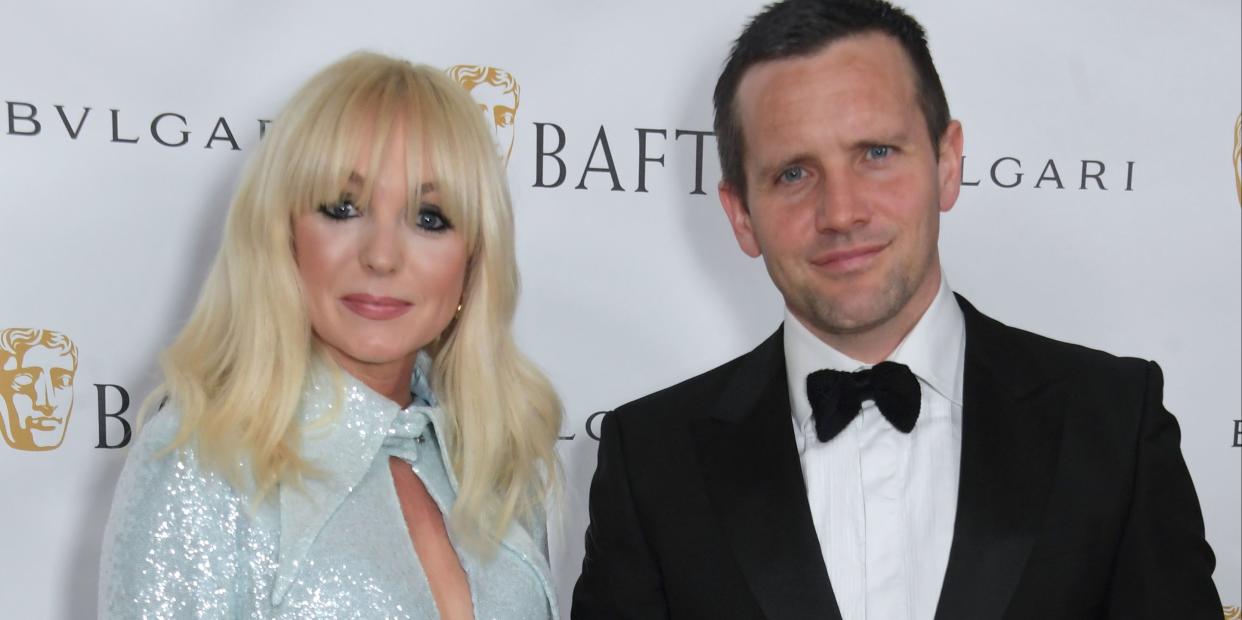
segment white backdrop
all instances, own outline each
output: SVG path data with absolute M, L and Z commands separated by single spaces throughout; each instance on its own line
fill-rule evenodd
M 760 3 L 754 0 L 591 2 L 267 2 L 161 3 L 126 0 L 107 3 L 6 3 L 0 49 L 0 209 L 0 326 L 49 328 L 71 337 L 81 351 L 67 435 L 60 448 L 35 453 L 0 444 L 0 595 L 7 617 L 76 619 L 94 616 L 99 539 L 125 450 L 114 447 L 156 378 L 155 356 L 183 323 L 218 242 L 226 206 L 261 126 L 302 79 L 346 53 L 363 47 L 446 68 L 463 62 L 510 70 L 522 87 L 509 175 L 516 203 L 523 296 L 518 319 L 519 340 L 559 388 L 568 410 L 560 450 L 567 478 L 561 521 L 552 524 L 552 559 L 565 613 L 581 559 L 588 487 L 597 449 L 586 425 L 590 415 L 685 378 L 748 350 L 777 326 L 782 305 L 761 264 L 738 251 L 714 195 L 718 169 L 712 137 L 697 138 L 711 127 L 710 93 L 728 46 Z M 1235 124 L 1242 109 L 1242 10 L 1236 0 L 1193 0 L 1183 3 L 1051 0 L 1043 3 L 912 0 L 905 6 L 926 25 L 953 112 L 966 127 L 966 182 L 958 205 L 943 221 L 942 253 L 950 282 L 984 311 L 1008 323 L 1060 339 L 1159 361 L 1166 373 L 1165 402 L 1183 424 L 1183 450 L 1196 483 L 1218 564 L 1215 579 L 1226 605 L 1242 604 L 1242 447 L 1242 343 L 1242 199 L 1236 191 Z M 590 172 L 576 189 L 602 127 L 622 191 L 605 172 Z M 644 192 L 638 192 L 640 129 L 647 129 L 647 157 Z M 558 161 L 537 151 L 538 133 L 566 166 L 565 180 L 554 188 Z M 602 150 L 590 165 L 606 165 Z

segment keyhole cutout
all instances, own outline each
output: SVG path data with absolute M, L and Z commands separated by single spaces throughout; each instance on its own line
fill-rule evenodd
M 447 533 L 442 514 L 419 477 L 415 474 L 409 464 L 399 458 L 390 456 L 389 465 L 399 504 L 416 553 L 428 581 L 441 620 L 474 620 L 473 610 L 468 581 Z

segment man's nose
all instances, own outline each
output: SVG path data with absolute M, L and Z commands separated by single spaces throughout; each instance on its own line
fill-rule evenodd
M 815 225 L 819 232 L 847 232 L 869 221 L 871 214 L 871 208 L 860 181 L 848 173 L 829 174 L 818 198 L 816 209 Z

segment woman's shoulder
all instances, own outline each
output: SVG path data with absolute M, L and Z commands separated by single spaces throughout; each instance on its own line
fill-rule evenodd
M 146 418 L 141 420 L 133 442 L 129 448 L 129 455 L 141 452 L 148 453 L 156 451 L 171 444 L 179 431 L 183 417 L 180 409 L 170 402 L 166 401 L 159 405 L 148 414 Z
M 158 478 L 169 477 L 180 480 L 182 484 L 192 484 L 198 486 L 210 486 L 219 479 L 204 468 L 192 432 L 185 441 L 178 441 L 182 429 L 183 415 L 175 405 L 165 403 L 151 413 L 141 424 L 134 440 L 129 448 L 121 478 L 122 483 L 128 478 Z
M 144 530 L 147 526 L 167 530 L 170 525 L 179 525 L 196 530 L 198 525 L 209 524 L 221 514 L 234 511 L 241 497 L 221 474 L 205 467 L 192 435 L 186 440 L 178 442 L 182 419 L 180 411 L 174 406 L 167 405 L 151 414 L 142 426 L 130 448 L 113 496 L 113 503 L 108 525 L 109 533 L 123 536 L 127 531 Z M 200 520 L 204 523 L 181 523 L 187 519 Z M 216 528 L 209 527 L 200 531 L 210 532 Z
M 183 417 L 176 405 L 165 404 L 153 412 L 141 426 L 134 441 L 131 445 L 114 495 L 113 512 L 120 510 L 128 514 L 156 509 L 167 505 L 171 499 L 182 505 L 196 504 L 200 513 L 210 504 L 232 505 L 239 501 L 240 495 L 223 475 L 205 464 L 192 432 L 185 438 L 181 437 Z
M 192 440 L 174 446 L 183 417 L 175 407 L 165 406 L 148 419 L 131 445 L 115 491 L 101 551 L 99 595 L 101 617 L 124 617 L 139 609 L 209 608 L 219 603 L 214 592 L 226 591 L 224 579 L 234 570 L 237 560 L 237 536 L 244 522 L 245 501 L 220 474 L 204 467 Z

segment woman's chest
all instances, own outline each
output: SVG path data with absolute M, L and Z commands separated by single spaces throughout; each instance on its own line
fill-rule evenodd
M 287 561 L 296 561 L 298 565 L 279 569 L 292 575 L 278 605 L 270 606 L 268 613 L 258 612 L 255 617 L 290 618 L 438 618 L 438 614 L 427 578 L 415 549 L 395 491 L 385 455 L 381 453 L 363 478 L 353 487 L 345 501 L 331 511 L 299 558 L 275 558 L 275 566 Z M 552 617 L 543 582 L 528 560 L 503 545 L 489 558 L 478 557 L 455 545 L 462 569 L 466 574 L 477 619 L 503 618 L 507 620 L 542 619 Z M 451 488 L 439 462 L 421 462 L 414 470 L 443 509 L 452 504 Z M 273 580 L 256 575 L 255 586 L 270 584 Z M 258 592 L 255 601 L 260 608 L 264 597 Z

